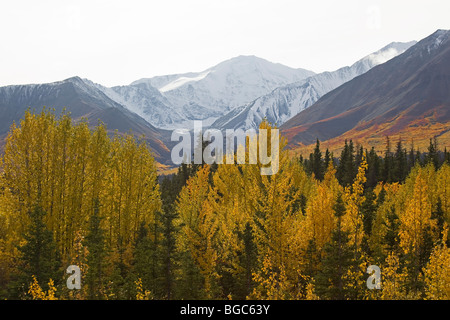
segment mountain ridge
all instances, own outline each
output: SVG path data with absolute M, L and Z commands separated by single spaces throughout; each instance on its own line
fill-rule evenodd
M 322 141 L 351 139 L 353 137 L 359 137 L 363 140 L 373 139 L 378 141 L 389 135 L 396 134 L 411 137 L 415 131 L 434 128 L 431 132 L 437 136 L 445 134 L 445 125 L 450 119 L 450 31 L 444 30 L 439 30 L 423 39 L 400 55 L 386 62 L 375 67 L 323 96 L 314 105 L 298 114 L 284 124 L 280 128 L 288 139 L 291 147 L 313 144 L 317 138 Z M 419 134 L 416 139 L 421 139 Z
M 314 73 L 305 69 L 288 67 L 278 63 L 274 63 L 255 56 L 245 56 L 241 55 L 224 61 L 203 71 L 146 78 L 132 82 L 129 87 L 145 83 L 157 89 L 167 102 L 155 112 L 162 115 L 169 110 L 178 116 L 175 120 L 158 123 L 144 114 L 148 111 L 149 106 L 129 107 L 134 109 L 156 127 L 168 129 L 179 127 L 185 127 L 190 120 L 214 120 L 223 115 L 225 111 L 231 110 L 258 97 L 271 91 L 277 87 L 306 78 Z
M 74 121 L 78 121 L 84 118 L 88 120 L 90 127 L 97 126 L 99 119 L 105 124 L 110 134 L 116 130 L 120 133 L 132 133 L 137 136 L 143 136 L 159 161 L 164 162 L 168 160 L 170 152 L 163 142 L 166 138 L 163 132 L 157 129 L 140 117 L 115 101 L 110 99 L 103 92 L 77 76 L 50 83 L 25 85 L 15 85 L 0 87 L 0 136 L 5 137 L 14 121 L 18 123 L 23 117 L 26 110 L 30 109 L 39 112 L 45 107 L 54 110 L 55 114 L 59 115 L 64 111 L 69 112 Z
M 230 128 L 237 129 L 239 128 L 244 129 L 257 128 L 260 122 L 265 118 L 270 122 L 278 125 L 282 124 L 298 113 L 310 106 L 326 93 L 334 89 L 357 76 L 366 72 L 376 65 L 383 63 L 401 53 L 416 43 L 415 41 L 405 43 L 397 42 L 393 42 L 379 50 L 364 57 L 350 66 L 346 66 L 331 72 L 329 71 L 320 73 L 307 78 L 301 81 L 289 84 L 275 89 L 268 94 L 260 97 L 245 105 L 239 107 L 231 111 L 214 122 L 212 126 L 224 129 Z

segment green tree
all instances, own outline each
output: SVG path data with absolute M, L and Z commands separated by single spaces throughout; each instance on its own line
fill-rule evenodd
M 394 180 L 394 161 L 393 156 L 391 150 L 391 146 L 389 137 L 387 135 L 386 140 L 386 146 L 384 154 L 383 165 L 383 174 L 384 182 L 389 183 L 393 182 Z
M 440 161 L 439 156 L 437 142 L 436 136 L 434 139 L 430 139 L 430 143 L 428 149 L 428 153 L 425 159 L 425 164 L 431 163 L 434 165 L 435 169 L 439 168 Z
M 314 173 L 315 177 L 319 180 L 323 180 L 324 175 L 324 171 L 326 167 L 324 169 L 324 165 L 322 157 L 322 153 L 320 150 L 320 142 L 317 138 L 315 148 L 311 158 L 312 173 Z
M 86 276 L 86 283 L 88 287 L 88 299 L 101 299 L 103 291 L 104 279 L 105 259 L 107 252 L 106 253 L 105 233 L 101 226 L 102 217 L 100 215 L 100 204 L 97 198 L 94 202 L 94 214 L 90 217 L 88 233 L 86 237 L 84 245 L 88 248 L 87 262 L 88 268 Z
M 352 249 L 349 244 L 349 236 L 348 232 L 343 231 L 341 224 L 341 218 L 346 214 L 346 208 L 340 193 L 334 206 L 334 213 L 337 218 L 337 226 L 335 230 L 333 230 L 331 242 L 327 243 L 324 247 L 324 255 L 321 268 L 316 278 L 316 291 L 321 298 L 333 300 L 339 300 L 346 299 L 347 297 L 345 288 L 347 285 L 345 276 L 352 263 L 353 253 Z
M 367 179 L 366 183 L 366 187 L 370 188 L 374 188 L 380 180 L 381 162 L 380 164 L 381 161 L 374 148 L 373 146 L 370 151 L 365 153 L 367 154 L 366 155 L 368 167 L 366 175 Z
M 25 293 L 29 284 L 33 281 L 32 276 L 35 276 L 41 288 L 47 291 L 50 278 L 58 283 L 60 278 L 58 275 L 61 265 L 60 256 L 53 238 L 52 232 L 48 230 L 44 220 L 46 213 L 40 205 L 36 205 L 34 209 L 29 214 L 30 223 L 26 232 L 23 237 L 26 243 L 18 247 L 20 253 L 19 260 L 19 273 L 17 277 L 17 281 L 14 283 L 13 296 L 19 297 Z
M 354 148 L 352 140 L 349 142 L 345 141 L 344 149 L 342 150 L 337 169 L 336 176 L 341 185 L 348 186 L 352 184 L 356 174 Z
M 405 180 L 408 173 L 408 164 L 406 150 L 403 148 L 401 139 L 400 139 L 397 144 L 396 152 L 395 153 L 393 159 L 394 163 L 393 164 L 393 181 L 402 182 Z

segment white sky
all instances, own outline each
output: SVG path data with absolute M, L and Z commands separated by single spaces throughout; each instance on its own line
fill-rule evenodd
M 77 75 L 107 86 L 124 85 L 143 77 L 203 70 L 227 59 L 240 55 L 253 55 L 293 67 L 300 67 L 317 72 L 334 70 L 353 62 L 393 41 L 419 40 L 439 29 L 450 29 L 450 0 L 444 0 L 311 0 L 307 1 L 293 0 L 178 0 L 144 1 L 78 0 L 74 1 L 56 0 L 0 0 L 0 85 L 51 82 Z

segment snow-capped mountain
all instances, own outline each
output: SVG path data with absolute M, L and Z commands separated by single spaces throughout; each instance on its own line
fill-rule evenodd
M 185 121 L 198 120 L 214 120 L 231 110 L 270 92 L 276 88 L 294 82 L 299 81 L 313 75 L 312 71 L 292 68 L 253 56 L 240 56 L 223 62 L 202 72 L 162 76 L 138 80 L 128 86 L 111 88 L 104 91 L 107 95 L 143 117 L 153 125 L 160 128 L 170 129 L 183 126 Z
M 143 118 L 151 124 L 159 125 L 159 127 L 166 127 L 176 126 L 184 121 L 185 117 L 179 114 L 178 112 L 160 91 L 148 83 L 143 82 L 125 86 L 117 86 L 110 88 L 91 82 L 91 84 L 95 86 L 111 99 L 115 101 Z
M 316 139 L 324 141 L 331 147 L 346 140 L 352 140 L 362 144 L 383 145 L 386 136 L 396 136 L 409 141 L 414 141 L 414 145 L 428 146 L 430 136 L 438 139 L 442 146 L 449 145 L 450 111 L 450 30 L 438 30 L 398 56 L 331 91 L 309 108 L 299 113 L 280 127 L 281 132 L 289 141 L 289 146 L 307 145 L 315 143 Z
M 115 100 L 110 98 L 91 81 L 77 77 L 73 77 L 65 80 L 51 83 L 22 85 L 15 85 L 0 87 L 0 148 L 1 141 L 13 123 L 19 123 L 28 107 L 36 112 L 40 112 L 44 106 L 54 110 L 55 114 L 60 115 L 65 109 L 75 121 L 85 118 L 91 126 L 97 126 L 99 119 L 105 124 L 110 132 L 117 130 L 121 133 L 127 133 L 131 132 L 137 136 L 144 136 L 158 161 L 164 163 L 170 159 L 170 153 L 163 140 L 167 140 L 164 130 L 159 130 L 151 125 L 141 117 L 126 108 Z
M 392 43 L 378 51 L 367 56 L 350 66 L 344 67 L 332 72 L 325 72 L 317 74 L 300 81 L 276 88 L 271 92 L 256 99 L 249 103 L 237 107 L 215 121 L 210 127 L 224 129 L 235 129 L 240 128 L 244 129 L 257 128 L 261 121 L 265 118 L 270 122 L 278 125 L 282 124 L 300 112 L 313 104 L 321 97 L 334 89 L 358 76 L 363 74 L 372 68 L 389 60 L 405 51 L 417 42 L 402 43 L 396 42 Z

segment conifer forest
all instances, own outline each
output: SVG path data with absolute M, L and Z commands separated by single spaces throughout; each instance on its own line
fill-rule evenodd
M 450 153 L 431 136 L 427 150 L 417 150 L 411 142 L 397 137 L 387 137 L 384 152 L 346 140 L 339 155 L 323 150 L 319 140 L 312 154 L 294 155 L 286 148 L 286 141 L 280 140 L 279 171 L 273 175 L 260 175 L 261 164 L 181 164 L 175 173 L 162 175 L 157 172 L 157 163 L 145 142 L 129 134 L 110 133 L 101 122 L 93 129 L 84 121 L 74 122 L 68 113 L 58 117 L 48 110 L 35 114 L 28 111 L 20 122 L 11 127 L 0 160 L 0 299 L 53 300 L 219 300 L 232 299 L 273 300 L 367 300 L 429 300 L 450 299 Z M 73 290 L 67 287 L 68 266 L 78 266 L 81 277 L 80 288 Z M 378 266 L 381 274 L 380 287 L 368 289 L 368 266 Z M 260 125 L 271 129 L 267 122 Z

